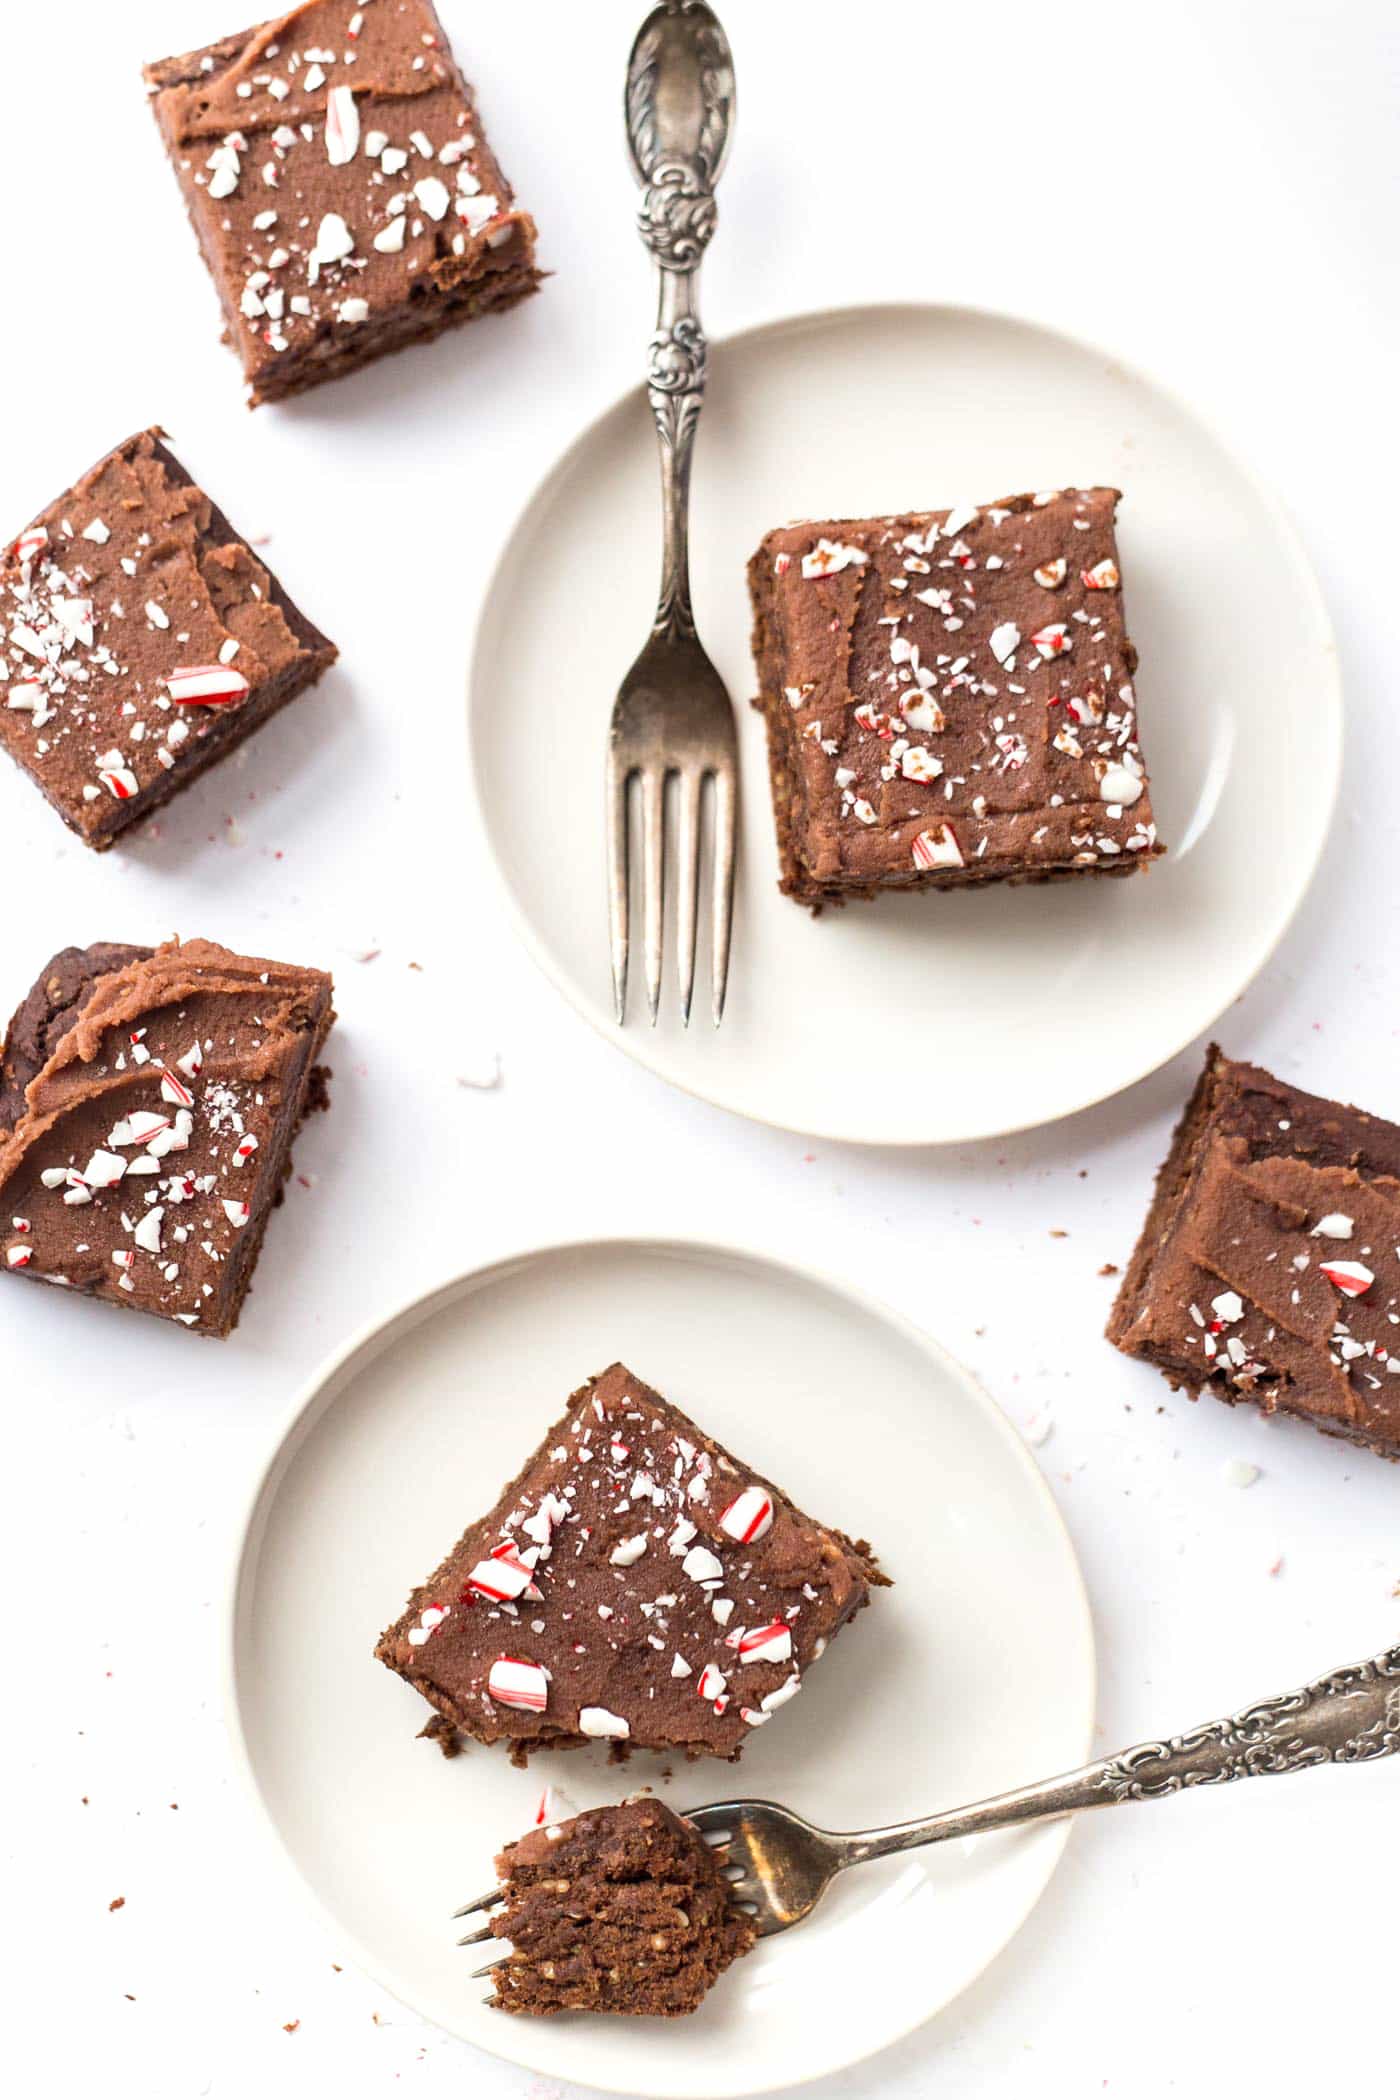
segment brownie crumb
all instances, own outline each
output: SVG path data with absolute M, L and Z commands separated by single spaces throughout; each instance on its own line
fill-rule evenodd
M 443 1757 L 450 1760 L 458 1756 L 462 1748 L 461 1740 L 455 1727 L 444 1715 L 434 1714 L 418 1732 L 418 1739 L 434 1742 Z

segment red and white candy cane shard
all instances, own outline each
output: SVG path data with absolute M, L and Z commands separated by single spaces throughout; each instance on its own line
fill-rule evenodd
M 784 1621 L 774 1621 L 765 1626 L 747 1631 L 739 1643 L 738 1650 L 741 1661 L 748 1663 L 779 1662 L 790 1660 L 792 1653 L 791 1629 Z
M 187 667 L 168 674 L 165 680 L 171 699 L 181 705 L 222 706 L 232 704 L 246 695 L 250 689 L 248 680 L 231 666 L 215 664 Z
M 515 1601 L 529 1589 L 534 1580 L 534 1563 L 538 1549 L 531 1547 L 521 1554 L 512 1541 L 494 1549 L 490 1557 L 477 1563 L 467 1577 L 467 1587 L 495 1602 Z
M 29 528 L 16 539 L 11 550 L 15 560 L 22 564 L 30 564 L 48 543 L 47 529 L 40 524 Z
M 134 773 L 129 768 L 120 767 L 101 770 L 98 780 L 116 800 L 123 801 L 133 798 L 139 791 L 139 783 Z
M 1035 632 L 1029 639 L 1045 659 L 1070 651 L 1072 644 L 1066 625 L 1062 623 L 1053 623 Z
M 451 1607 L 434 1603 L 423 1609 L 418 1626 L 409 1630 L 407 1637 L 410 1644 L 416 1646 L 424 1645 L 442 1622 L 450 1615 Z
M 198 1078 L 202 1070 L 203 1062 L 203 1053 L 202 1046 L 195 1042 L 183 1056 L 176 1060 L 175 1069 L 188 1079 L 193 1080 Z
M 247 1225 L 251 1216 L 251 1209 L 249 1203 L 233 1199 L 223 1199 L 223 1208 L 230 1224 L 239 1229 Z
M 166 1066 L 162 1069 L 161 1084 L 161 1096 L 173 1105 L 185 1107 L 192 1105 L 195 1096 L 178 1075 Z
M 33 1249 L 22 1244 L 8 1246 L 6 1255 L 7 1265 L 13 1269 L 29 1266 L 33 1259 Z
M 31 1221 L 25 1217 L 15 1216 L 12 1220 L 13 1230 L 22 1235 L 29 1234 L 32 1229 Z
M 352 161 L 359 146 L 360 128 L 358 111 L 353 90 L 347 85 L 336 85 L 329 90 L 326 107 L 325 140 L 328 161 L 332 165 L 345 165 Z
M 251 1133 L 245 1133 L 235 1150 L 234 1158 L 241 1163 L 246 1162 L 258 1148 L 258 1138 Z
M 1120 575 L 1116 564 L 1109 558 L 1105 558 L 1092 567 L 1081 572 L 1081 581 L 1086 589 L 1116 591 L 1120 585 Z
M 952 826 L 945 824 L 936 831 L 921 832 L 913 841 L 911 855 L 915 867 L 921 870 L 928 870 L 940 867 L 961 867 L 966 863 Z
M 542 1667 L 530 1661 L 502 1655 L 493 1663 L 488 1674 L 487 1689 L 490 1697 L 497 1703 L 516 1710 L 540 1713 L 545 1712 L 548 1701 L 548 1679 Z
M 751 1543 L 763 1538 L 771 1530 L 773 1522 L 773 1508 L 770 1497 L 762 1488 L 750 1484 L 728 1505 L 719 1518 L 720 1529 L 729 1537 L 740 1543 Z
M 1322 1273 L 1340 1292 L 1349 1297 L 1359 1297 L 1370 1289 L 1375 1280 L 1374 1273 L 1362 1263 L 1344 1260 L 1319 1264 Z
M 1067 561 L 1063 558 L 1057 558 L 1036 568 L 1033 572 L 1034 580 L 1040 587 L 1048 590 L 1058 588 L 1065 580 L 1067 572 Z
M 723 1696 L 727 1688 L 727 1680 L 724 1674 L 716 1665 L 710 1663 L 705 1665 L 695 1685 L 696 1693 L 703 1699 L 714 1702 Z

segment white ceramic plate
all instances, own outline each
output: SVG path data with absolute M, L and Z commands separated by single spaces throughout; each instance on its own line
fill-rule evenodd
M 1005 1834 L 878 1864 L 846 1876 L 808 1924 L 761 1946 L 685 2021 L 514 2020 L 484 2008 L 480 1950 L 457 1950 L 451 1911 L 490 1884 L 493 1852 L 530 1823 L 546 1780 L 589 1807 L 648 1783 L 680 1809 L 745 1791 L 782 1799 L 829 1826 L 850 1828 L 922 1814 L 1084 1761 L 1095 1699 L 1092 1631 L 1074 1552 L 1039 1472 L 1016 1434 L 969 1375 L 896 1314 L 822 1279 L 753 1255 L 687 1243 L 620 1241 L 531 1252 L 450 1283 L 353 1344 L 312 1384 L 268 1466 L 249 1514 L 232 1597 L 230 1696 L 233 1739 L 266 1816 L 339 1938 L 383 1985 L 444 2028 L 531 2070 L 653 2100 L 725 2100 L 803 2081 L 862 2059 L 925 2020 L 974 1978 L 1023 1922 L 1061 1856 L 1065 1826 Z M 681 1766 L 668 1784 L 658 1757 L 609 1768 L 601 1748 L 537 1757 L 526 1774 L 476 1745 L 450 1763 L 414 1737 L 429 1709 L 372 1658 L 374 1640 L 464 1525 L 486 1508 L 584 1376 L 619 1356 L 818 1515 L 873 1540 L 895 1582 L 832 1647 L 791 1711 L 749 1745 L 740 1766 Z
M 638 966 L 629 1026 L 615 1030 L 607 959 L 602 772 L 610 700 L 650 625 L 659 551 L 654 430 L 640 393 L 625 398 L 582 435 L 528 504 L 498 567 L 478 638 L 471 687 L 471 759 L 485 833 L 531 951 L 572 1004 L 646 1066 L 701 1097 L 770 1123 L 823 1136 L 891 1144 L 965 1140 L 1030 1126 L 1090 1105 L 1146 1075 L 1212 1023 L 1267 959 L 1307 886 L 1328 830 L 1340 766 L 1341 706 L 1334 644 L 1316 583 L 1283 512 L 1182 403 L 1093 347 L 1013 318 L 955 308 L 890 306 L 816 315 L 747 333 L 717 346 L 698 445 L 692 538 L 697 625 L 740 710 L 744 806 L 732 985 L 723 1029 L 679 1024 L 669 948 L 661 1024 L 647 1027 Z M 1140 651 L 1140 725 L 1167 859 L 1139 880 L 886 898 L 811 917 L 779 893 L 761 724 L 747 704 L 753 689 L 744 563 L 766 530 L 791 518 L 866 515 L 991 499 L 1028 488 L 1094 483 L 1118 485 L 1127 617 Z

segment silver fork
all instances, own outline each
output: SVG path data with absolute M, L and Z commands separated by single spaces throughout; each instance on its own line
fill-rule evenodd
M 713 781 L 712 1011 L 717 1026 L 724 1012 L 732 916 L 737 802 L 737 750 L 733 710 L 728 693 L 695 634 L 688 568 L 688 511 L 692 453 L 706 379 L 707 342 L 696 311 L 696 277 L 716 220 L 714 191 L 728 148 L 734 104 L 734 75 L 729 45 L 717 18 L 703 0 L 663 0 L 644 21 L 629 58 L 626 99 L 627 134 L 634 171 L 645 193 L 638 227 L 660 270 L 658 320 L 649 349 L 648 394 L 660 442 L 664 545 L 661 587 L 652 632 L 617 693 L 608 734 L 607 813 L 611 955 L 617 1021 L 625 1024 L 629 954 L 629 805 L 631 782 L 640 784 L 646 986 L 653 1026 L 658 1014 L 662 969 L 667 779 L 677 775 L 677 962 L 683 1019 L 689 1023 L 695 967 L 702 795 L 706 778 Z
M 688 1812 L 688 1819 L 723 1854 L 735 1901 L 753 1913 L 760 1937 L 782 1932 L 811 1913 L 835 1875 L 851 1865 L 941 1841 L 1074 1814 L 1088 1808 L 1159 1798 L 1191 1788 L 1262 1775 L 1290 1773 L 1320 1764 L 1366 1762 L 1400 1751 L 1400 1646 L 1367 1661 L 1341 1669 L 1304 1687 L 1164 1741 L 1144 1743 L 1077 1771 L 925 1819 L 860 1833 L 833 1833 L 815 1827 L 780 1804 L 754 1800 L 719 1803 Z
M 1306 1686 L 1164 1741 L 1144 1743 L 1079 1770 L 926 1819 L 863 1832 L 835 1833 L 817 1828 L 777 1802 L 738 1799 L 687 1811 L 687 1818 L 723 1856 L 736 1902 L 754 1915 L 760 1937 L 787 1930 L 811 1913 L 834 1876 L 849 1866 L 941 1841 L 1064 1816 L 1089 1808 L 1159 1798 L 1192 1788 L 1249 1777 L 1295 1772 L 1324 1763 L 1365 1763 L 1400 1751 L 1400 1652 L 1400 1645 L 1355 1666 L 1344 1667 Z M 458 1919 L 491 1909 L 505 1898 L 499 1886 L 453 1914 Z M 490 1917 L 481 1928 L 459 1940 L 458 1945 L 476 1945 L 493 1937 Z M 490 1975 L 497 1962 L 474 1974 Z

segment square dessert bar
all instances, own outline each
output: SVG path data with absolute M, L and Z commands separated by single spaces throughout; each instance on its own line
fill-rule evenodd
M 192 940 L 155 949 L 117 943 L 66 949 L 52 959 L 16 1011 L 0 1049 L 0 1242 L 4 1271 L 170 1320 L 204 1335 L 226 1336 L 235 1325 L 290 1164 L 293 1138 L 306 1113 L 326 1105 L 326 1075 L 316 1061 L 333 1019 L 331 978 L 318 971 L 237 955 L 213 943 Z
M 720 1974 L 755 1944 L 754 1922 L 734 1905 L 715 1853 L 692 1826 L 655 1799 L 637 1798 L 534 1830 L 502 1851 L 495 1862 L 506 1906 L 492 1917 L 487 1935 L 511 1942 L 491 1971 L 495 2008 L 534 2017 L 564 2011 L 674 2017 L 693 2013 Z
M 619 1363 L 586 1383 L 487 1516 L 473 1524 L 379 1642 L 376 1653 L 462 1732 L 485 1743 L 507 1742 L 517 1763 L 538 1747 L 573 1747 L 590 1739 L 729 1759 L 801 1689 L 805 1672 L 884 1578 L 869 1546 L 816 1523 Z
M 26 528 L 0 559 L 0 741 L 84 843 L 100 851 L 222 757 L 311 684 L 337 659 L 336 647 L 311 624 L 162 442 L 162 432 L 149 429 L 116 448 Z
M 1118 1348 L 1163 1370 L 1172 1385 L 1292 1415 L 1392 1459 L 1400 1456 L 1400 1126 L 1306 1093 L 1249 1064 L 1231 1062 L 1214 1045 L 1157 1179 L 1154 1199 L 1112 1314 L 1107 1334 Z
M 768 534 L 749 565 L 760 710 L 765 718 L 783 892 L 812 907 L 893 888 L 935 888 L 1134 872 L 1160 852 L 1139 748 L 1132 677 L 1138 658 L 1125 630 L 1114 526 L 1117 491 L 1090 489 L 1017 496 L 988 507 L 784 527 Z
M 523 298 L 538 288 L 534 222 L 520 210 L 482 131 L 473 98 L 427 0 L 312 0 L 271 22 L 145 69 L 156 116 L 225 313 L 227 338 L 240 355 L 253 404 L 276 400 Z

